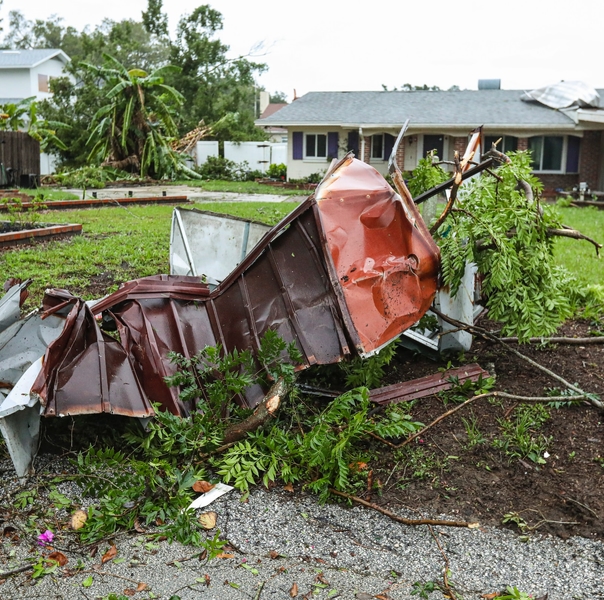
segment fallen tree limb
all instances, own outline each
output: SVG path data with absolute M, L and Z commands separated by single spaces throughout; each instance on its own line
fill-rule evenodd
M 8 571 L 2 572 L 0 572 L 0 579 L 3 579 L 9 576 L 10 576 L 31 570 L 33 570 L 34 564 L 28 564 Z
M 582 338 L 556 337 L 546 338 L 534 337 L 528 339 L 526 343 L 544 343 L 576 345 L 604 344 L 604 336 L 592 336 L 594 337 Z M 519 337 L 506 337 L 504 338 L 499 338 L 502 342 L 509 343 L 519 343 Z M 448 330 L 446 333 L 450 333 Z
M 443 572 L 443 579 L 444 589 L 451 600 L 457 600 L 456 596 L 450 585 L 449 578 L 450 568 L 450 564 L 447 556 L 444 551 L 440 542 L 431 526 L 428 526 L 430 532 L 437 545 L 438 548 L 443 558 L 445 565 Z
M 576 400 L 589 399 L 590 395 L 586 394 L 571 396 L 554 396 L 534 397 L 522 396 L 499 391 L 493 391 L 474 396 L 444 413 L 438 417 L 425 427 L 413 434 L 400 444 L 395 444 L 371 432 L 368 434 L 372 437 L 394 449 L 401 449 L 420 436 L 444 419 L 460 410 L 476 400 L 488 397 L 497 397 L 516 400 L 522 403 L 536 403 L 567 402 Z
M 572 396 L 556 396 L 534 397 L 521 396 L 499 391 L 494 391 L 474 396 L 439 416 L 428 425 L 412 435 L 400 444 L 394 445 L 386 440 L 381 440 L 393 448 L 399 449 L 405 446 L 447 417 L 453 414 L 476 400 L 488 397 L 497 397 L 517 400 L 524 403 L 537 403 L 566 402 L 584 399 L 589 399 L 589 394 L 584 394 Z
M 455 156 L 455 172 L 453 180 L 453 184 L 451 187 L 449 198 L 446 206 L 442 213 L 435 223 L 430 228 L 430 234 L 433 235 L 439 228 L 445 220 L 452 209 L 456 199 L 458 190 L 462 182 L 462 169 L 458 153 L 456 151 Z
M 595 246 L 596 253 L 599 258 L 599 250 L 604 246 L 595 240 L 585 235 L 578 231 L 563 225 L 563 229 L 558 229 L 548 228 L 547 232 L 547 236 L 552 237 L 566 237 L 575 239 L 580 240 L 584 240 L 589 242 Z
M 390 511 L 375 504 L 358 497 L 330 488 L 330 492 L 336 495 L 347 499 L 377 511 L 402 524 L 415 526 L 420 525 L 431 525 L 455 527 L 475 528 L 479 524 L 462 521 L 453 521 L 434 519 L 408 519 L 401 517 Z
M 274 416 L 280 405 L 282 399 L 287 392 L 287 387 L 283 379 L 279 378 L 273 385 L 262 401 L 256 408 L 252 414 L 243 421 L 232 425 L 228 427 L 225 433 L 224 442 L 225 445 L 231 444 L 243 438 L 249 433 L 257 429 L 264 424 Z
M 563 385 L 577 394 L 576 399 L 580 396 L 584 397 L 588 402 L 600 410 L 604 410 L 604 403 L 595 397 L 595 394 L 590 394 L 578 387 L 572 384 L 557 374 L 511 347 L 496 336 L 491 334 L 483 328 L 476 326 L 467 324 L 450 317 L 434 307 L 430 310 L 443 320 L 457 327 L 464 328 L 472 334 L 500 344 L 510 352 L 563 384 Z M 573 397 L 566 397 L 567 401 Z

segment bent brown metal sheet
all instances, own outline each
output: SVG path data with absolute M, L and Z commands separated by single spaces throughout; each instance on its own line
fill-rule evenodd
M 65 325 L 59 337 L 49 345 L 44 358 L 42 370 L 30 390 L 39 396 L 46 416 L 60 416 L 83 414 L 107 413 L 133 417 L 146 417 L 154 415 L 154 410 L 140 386 L 129 358 L 120 343 L 100 330 L 90 309 L 85 303 L 63 291 L 59 290 L 54 293 L 47 293 L 45 300 L 47 315 L 69 304 L 74 305 L 67 316 Z
M 303 358 L 300 367 L 338 362 L 351 353 L 370 354 L 399 335 L 422 316 L 431 303 L 437 286 L 438 252 L 412 202 L 401 199 L 372 167 L 348 156 L 332 169 L 317 191 L 264 236 L 256 246 L 228 276 L 212 290 L 196 277 L 158 276 L 130 282 L 94 306 L 91 312 L 81 303 L 74 306 L 64 335 L 48 349 L 44 371 L 46 379 L 35 386 L 45 398 L 46 414 L 124 411 L 139 415 L 149 413 L 149 402 L 159 402 L 174 414 L 187 415 L 192 408 L 181 403 L 178 388 L 169 388 L 163 380 L 176 369 L 167 356 L 170 350 L 190 357 L 206 346 L 220 344 L 225 351 L 250 349 L 255 352 L 268 328 L 276 331 L 286 342 L 295 342 Z M 126 399 L 107 400 L 105 393 L 108 385 L 130 365 L 135 380 L 127 385 L 133 394 Z M 100 332 L 93 316 L 104 312 L 105 319 L 114 323 L 120 333 L 120 344 Z M 249 389 L 241 403 L 254 407 L 264 395 L 260 387 Z M 93 365 L 96 358 L 103 366 Z

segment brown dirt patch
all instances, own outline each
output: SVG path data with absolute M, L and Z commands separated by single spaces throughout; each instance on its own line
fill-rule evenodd
M 526 458 L 512 457 L 492 445 L 495 440 L 502 437 L 502 419 L 514 420 L 521 406 L 513 401 L 496 401 L 480 400 L 439 423 L 411 446 L 410 453 L 416 460 L 419 456 L 419 467 L 405 454 L 380 446 L 374 477 L 378 476 L 383 485 L 381 498 L 372 498 L 380 504 L 399 505 L 436 514 L 444 513 L 493 525 L 501 525 L 505 514 L 516 513 L 531 527 L 563 537 L 574 535 L 604 539 L 604 415 L 591 405 L 583 404 L 558 408 L 548 407 L 551 417 L 539 428 L 533 428 L 532 436 L 552 438 L 547 450 L 550 455 L 542 466 Z M 521 352 L 585 390 L 604 396 L 604 344 L 578 346 L 560 345 L 551 347 L 517 346 Z M 563 387 L 553 379 L 494 343 L 476 340 L 471 351 L 465 358 L 466 362 L 476 362 L 497 376 L 496 389 L 519 395 L 542 396 L 553 388 Z M 436 363 L 406 350 L 399 350 L 386 382 L 403 381 L 436 372 L 446 362 Z M 432 396 L 418 401 L 412 409 L 413 417 L 427 424 L 453 406 L 449 403 L 446 408 L 441 398 Z M 560 336 L 587 337 L 595 327 L 584 320 L 566 323 L 559 332 Z M 472 446 L 462 419 L 473 419 L 485 442 Z M 430 467 L 427 473 L 422 472 L 427 463 Z M 411 476 L 419 470 L 420 476 Z

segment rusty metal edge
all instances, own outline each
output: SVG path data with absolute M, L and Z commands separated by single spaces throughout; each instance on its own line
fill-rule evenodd
M 448 379 L 452 377 L 457 377 L 460 383 L 469 380 L 476 381 L 480 376 L 485 377 L 490 377 L 489 373 L 477 364 L 475 363 L 466 366 L 448 370 L 443 373 L 439 373 L 408 381 L 376 389 L 370 391 L 370 400 L 377 404 L 384 405 L 392 403 L 402 402 L 432 395 L 451 388 L 453 384 Z

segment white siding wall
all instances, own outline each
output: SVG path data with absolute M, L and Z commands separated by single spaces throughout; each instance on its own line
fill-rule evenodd
M 45 75 L 49 77 L 59 77 L 64 76 L 63 70 L 64 64 L 56 58 L 53 58 L 32 69 L 30 73 L 30 86 L 31 92 L 28 96 L 36 95 L 39 100 L 49 98 L 52 94 L 44 92 L 40 92 L 38 88 L 38 75 Z
M 28 69 L 6 69 L 0 71 L 0 97 L 5 98 L 25 98 L 34 95 L 31 85 L 31 77 Z

